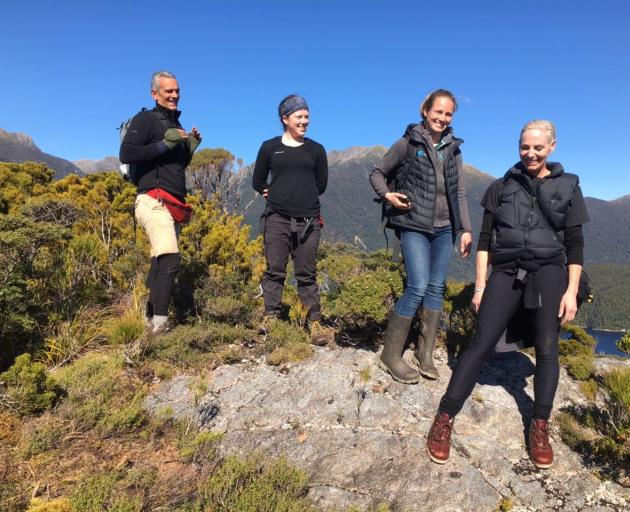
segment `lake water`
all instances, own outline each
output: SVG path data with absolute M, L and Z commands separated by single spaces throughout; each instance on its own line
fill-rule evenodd
M 596 354 L 604 354 L 628 357 L 628 355 L 618 350 L 615 344 L 623 335 L 624 331 L 605 331 L 587 328 L 586 330 L 590 335 L 594 337 L 597 343 L 596 348 Z

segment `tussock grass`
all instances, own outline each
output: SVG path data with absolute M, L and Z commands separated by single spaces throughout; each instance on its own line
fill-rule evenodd
M 42 361 L 48 366 L 59 366 L 67 363 L 89 349 L 107 343 L 107 332 L 104 326 L 111 315 L 111 310 L 107 308 L 81 308 L 71 320 L 60 323 L 55 329 L 53 334 L 45 339 L 43 349 L 40 354 Z
M 138 339 L 143 335 L 145 327 L 143 315 L 133 310 L 128 310 L 119 317 L 110 319 L 105 326 L 107 339 L 111 345 L 124 345 L 133 342 Z
M 213 510 L 225 512 L 305 512 L 316 510 L 304 498 L 306 494 L 308 478 L 304 472 L 295 469 L 289 465 L 285 458 L 274 461 L 267 460 L 261 455 L 256 454 L 244 459 L 239 459 L 235 457 L 228 457 L 215 474 L 211 476 L 203 487 L 204 502 L 213 504 Z

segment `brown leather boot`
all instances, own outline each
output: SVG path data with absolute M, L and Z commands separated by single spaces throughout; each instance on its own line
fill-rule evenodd
M 420 379 L 419 373 L 408 365 L 402 358 L 403 353 L 412 321 L 412 318 L 404 317 L 393 312 L 388 323 L 384 337 L 384 345 L 380 356 L 378 360 L 378 366 L 389 373 L 396 381 L 407 384 L 417 383 Z
M 429 379 L 437 379 L 439 375 L 433 363 L 433 353 L 440 324 L 441 316 L 441 311 L 426 309 L 423 308 L 420 315 L 420 331 L 417 348 L 414 353 L 416 366 L 421 375 Z
M 532 419 L 529 431 L 529 455 L 531 460 L 535 466 L 542 469 L 546 469 L 552 467 L 554 456 L 553 450 L 549 441 L 548 424 L 547 420 L 537 419 Z
M 438 412 L 435 418 L 427 437 L 427 451 L 431 460 L 439 464 L 444 464 L 448 460 L 450 453 L 451 433 L 453 428 L 454 420 L 446 413 Z

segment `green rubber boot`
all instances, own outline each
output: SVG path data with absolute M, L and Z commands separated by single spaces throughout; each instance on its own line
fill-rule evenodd
M 412 320 L 412 318 L 404 317 L 392 312 L 384 336 L 384 346 L 378 361 L 379 367 L 390 374 L 396 381 L 407 384 L 417 383 L 421 377 L 418 372 L 406 364 L 402 357 Z
M 426 309 L 422 309 L 420 316 L 420 333 L 417 347 L 414 353 L 415 359 L 417 363 L 416 365 L 421 375 L 429 379 L 437 379 L 439 375 L 433 363 L 433 353 L 440 324 L 441 316 L 441 311 Z

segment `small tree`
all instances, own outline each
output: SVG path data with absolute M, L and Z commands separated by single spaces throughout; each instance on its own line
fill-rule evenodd
M 627 354 L 630 354 L 630 331 L 626 330 L 624 334 L 616 343 L 617 348 L 621 351 Z
M 222 148 L 211 149 L 206 148 L 197 152 L 193 157 L 187 171 L 188 184 L 191 189 L 198 193 L 202 201 L 212 200 L 216 202 L 224 214 L 230 211 L 240 211 L 241 190 L 239 179 L 239 175 L 236 171 L 242 166 L 243 162 L 228 151 Z

